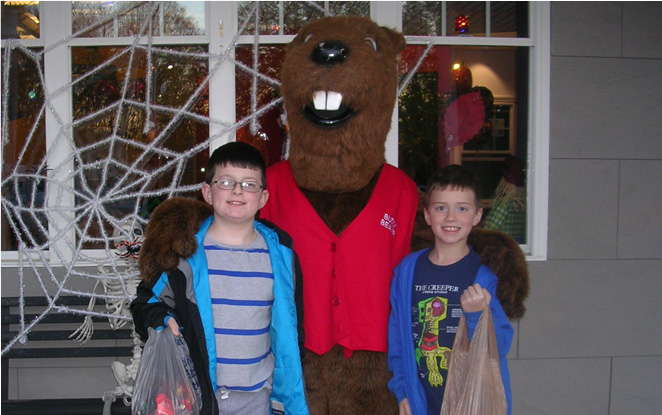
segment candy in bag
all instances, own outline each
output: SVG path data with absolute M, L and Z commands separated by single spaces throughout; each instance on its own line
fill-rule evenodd
M 175 337 L 169 329 L 156 330 L 148 328 L 148 340 L 145 344 L 134 387 L 132 398 L 132 415 L 199 415 L 202 403 L 200 387 L 187 346 L 182 336 Z

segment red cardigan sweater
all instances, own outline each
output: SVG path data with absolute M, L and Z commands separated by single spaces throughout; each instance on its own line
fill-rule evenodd
M 340 236 L 336 236 L 319 217 L 294 181 L 289 162 L 285 161 L 271 166 L 267 171 L 267 180 L 270 196 L 260 215 L 288 232 L 294 238 L 294 247 L 300 259 L 304 278 L 305 347 L 316 353 L 325 354 L 336 344 L 343 345 L 347 358 L 354 349 L 386 352 L 389 311 L 389 291 L 394 267 L 410 252 L 410 243 L 418 200 L 418 193 L 414 182 L 398 169 L 385 163 L 372 195 L 366 206 Z

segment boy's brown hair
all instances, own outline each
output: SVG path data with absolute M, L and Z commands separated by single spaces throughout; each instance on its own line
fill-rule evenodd
M 231 165 L 235 167 L 259 170 L 263 187 L 266 188 L 266 169 L 265 162 L 259 150 L 245 142 L 236 141 L 230 142 L 216 149 L 209 158 L 207 168 L 205 182 L 210 185 L 215 175 L 216 167 L 223 167 L 227 165 Z
M 438 170 L 432 175 L 428 181 L 425 196 L 425 206 L 429 207 L 429 200 L 431 192 L 436 190 L 453 189 L 468 190 L 473 191 L 475 198 L 476 206 L 480 207 L 479 199 L 480 191 L 480 182 L 472 170 L 460 165 L 452 164 Z

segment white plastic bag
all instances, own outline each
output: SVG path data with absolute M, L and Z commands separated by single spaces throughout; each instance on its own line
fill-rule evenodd
M 149 327 L 148 332 L 148 340 L 145 345 L 134 388 L 132 399 L 132 415 L 198 415 L 202 406 L 201 391 L 187 346 L 182 336 L 175 337 L 168 328 L 157 331 Z

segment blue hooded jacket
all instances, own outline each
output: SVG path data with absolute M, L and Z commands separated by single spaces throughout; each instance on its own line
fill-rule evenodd
M 197 372 L 203 395 L 203 408 L 200 414 L 215 415 L 219 412 L 215 398 L 216 384 L 216 346 L 214 338 L 213 318 L 206 256 L 202 241 L 213 220 L 212 215 L 202 223 L 195 237 L 199 247 L 192 256 L 181 261 L 176 271 L 169 274 L 164 273 L 154 281 L 140 283 L 136 299 L 132 302 L 131 307 L 137 332 L 146 340 L 147 327 L 163 327 L 168 317 L 173 316 L 181 327 Z M 271 397 L 274 413 L 308 415 L 301 363 L 301 354 L 303 342 L 301 326 L 302 305 L 300 294 L 302 287 L 299 262 L 292 248 L 292 241 L 286 233 L 266 221 L 254 221 L 254 227 L 264 238 L 268 246 L 274 276 L 272 318 L 270 329 L 271 349 L 275 359 Z

